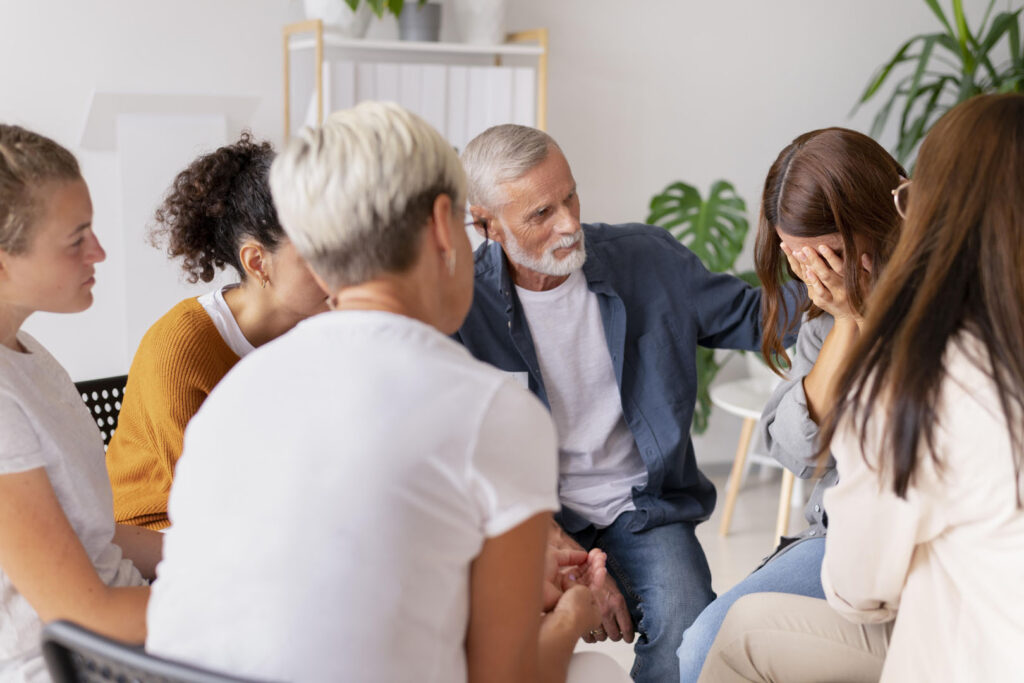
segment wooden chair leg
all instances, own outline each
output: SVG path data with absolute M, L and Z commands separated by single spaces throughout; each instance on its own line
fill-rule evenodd
M 792 505 L 792 496 L 795 478 L 794 474 L 787 469 L 783 469 L 782 482 L 778 506 L 778 511 L 777 524 L 775 534 L 776 545 L 788 532 L 790 513 Z
M 720 527 L 720 536 L 728 536 L 733 510 L 739 490 L 750 444 L 757 421 L 746 417 L 743 423 L 734 461 L 729 479 L 727 493 L 723 510 L 723 516 Z

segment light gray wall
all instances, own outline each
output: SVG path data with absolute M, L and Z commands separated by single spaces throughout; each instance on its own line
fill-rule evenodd
M 794 136 L 812 128 L 839 124 L 865 129 L 870 112 L 847 116 L 871 73 L 908 36 L 938 26 L 922 0 L 528 0 L 509 0 L 509 29 L 545 26 L 551 30 L 549 129 L 567 152 L 580 186 L 585 219 L 615 222 L 644 219 L 648 198 L 673 180 L 683 179 L 704 189 L 717 177 L 733 180 L 755 213 L 762 177 L 775 155 Z M 97 306 L 83 315 L 67 316 L 36 315 L 27 324 L 77 379 L 124 372 L 133 351 L 105 331 L 123 326 L 124 278 L 132 249 L 144 249 L 144 225 L 122 225 L 119 168 L 113 153 L 78 148 L 92 91 L 160 93 L 254 97 L 260 102 L 246 124 L 258 135 L 279 142 L 281 127 L 281 25 L 302 17 L 299 0 L 0 0 L 0 120 L 19 123 L 52 136 L 78 153 L 93 194 L 97 232 L 112 253 L 98 271 Z M 701 457 L 731 459 L 738 422 L 718 418 Z M 371 36 L 394 36 L 393 19 L 371 28 Z M 979 18 L 986 1 L 966 0 L 970 15 Z M 997 0 L 997 6 L 1020 7 L 1020 0 Z M 153 320 L 167 307 L 154 303 Z

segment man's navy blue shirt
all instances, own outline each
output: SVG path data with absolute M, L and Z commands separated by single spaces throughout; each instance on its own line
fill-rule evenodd
M 661 228 L 640 224 L 583 224 L 587 257 L 583 271 L 589 289 L 597 295 L 606 339 L 620 393 L 623 414 L 649 473 L 645 488 L 634 488 L 635 531 L 679 521 L 702 521 L 709 517 L 717 500 L 713 484 L 698 470 L 689 433 L 696 399 L 696 346 L 757 350 L 761 340 L 761 291 L 731 275 L 708 272 L 697 256 Z M 473 305 L 456 337 L 475 357 L 507 372 L 528 372 L 530 390 L 549 406 L 532 337 L 500 245 L 488 242 L 478 248 Z M 568 532 L 580 531 L 590 523 L 564 506 L 557 520 Z M 788 287 L 789 311 L 796 311 L 796 286 Z

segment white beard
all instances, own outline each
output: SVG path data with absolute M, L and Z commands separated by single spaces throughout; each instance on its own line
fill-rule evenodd
M 567 276 L 580 269 L 584 265 L 586 258 L 586 252 L 584 246 L 584 236 L 581 228 L 575 235 L 563 237 L 558 243 L 551 247 L 539 258 L 530 255 L 525 252 L 509 230 L 504 230 L 504 246 L 509 259 L 520 266 L 541 274 L 551 276 Z M 556 249 L 570 247 L 576 244 L 578 248 L 560 260 L 553 254 Z

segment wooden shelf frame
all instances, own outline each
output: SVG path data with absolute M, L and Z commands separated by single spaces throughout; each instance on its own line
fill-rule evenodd
M 503 57 L 537 57 L 537 105 L 536 124 L 538 129 L 546 131 L 549 35 L 546 28 L 533 29 L 508 34 L 504 45 L 479 45 L 416 41 L 385 41 L 348 38 L 325 28 L 321 20 L 315 19 L 286 25 L 282 29 L 284 84 L 284 141 L 288 140 L 291 133 L 291 52 L 313 49 L 314 54 L 317 124 L 323 123 L 323 64 L 325 47 L 368 52 L 396 52 L 430 54 L 475 55 L 494 56 L 495 65 L 501 65 Z

